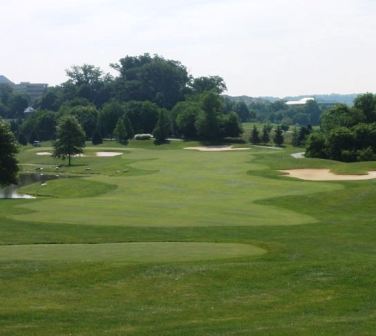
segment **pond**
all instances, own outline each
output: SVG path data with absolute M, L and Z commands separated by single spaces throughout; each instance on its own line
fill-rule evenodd
M 0 188 L 0 199 L 35 199 L 35 197 L 30 195 L 20 194 L 17 191 L 20 187 L 34 183 L 40 183 L 42 184 L 47 182 L 49 180 L 56 179 L 59 177 L 56 175 L 46 175 L 42 173 L 30 173 L 28 174 L 22 174 L 19 176 L 19 180 L 17 185 L 11 185 L 4 188 Z

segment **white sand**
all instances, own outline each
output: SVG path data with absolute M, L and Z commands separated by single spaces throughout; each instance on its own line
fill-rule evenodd
M 295 153 L 291 154 L 292 157 L 298 159 L 304 159 L 305 157 L 305 152 L 297 152 L 299 153 Z
M 216 152 L 235 151 L 242 151 L 251 149 L 249 148 L 234 148 L 231 146 L 200 146 L 196 147 L 187 147 L 183 149 L 189 150 L 193 150 L 205 152 Z
M 304 180 L 315 181 L 349 181 L 368 180 L 376 178 L 376 171 L 371 171 L 364 175 L 341 175 L 332 173 L 329 169 L 295 169 L 291 170 L 280 170 L 280 172 L 286 173 L 288 176 Z
M 96 155 L 98 157 L 112 157 L 119 156 L 123 154 L 122 152 L 97 152 Z
M 280 150 L 284 149 L 282 147 L 270 146 L 257 145 L 253 145 L 254 147 L 268 149 Z
M 52 156 L 52 153 L 50 152 L 37 152 L 36 155 L 41 156 Z

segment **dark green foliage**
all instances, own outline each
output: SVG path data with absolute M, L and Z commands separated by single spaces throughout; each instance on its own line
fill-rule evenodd
M 86 135 L 88 139 L 91 139 L 92 137 L 98 121 L 98 112 L 95 106 L 93 105 L 87 105 L 85 106 L 79 105 L 69 109 L 68 113 L 72 115 L 77 119 L 84 130 Z
M 150 101 L 159 105 L 160 107 L 171 108 L 179 101 L 183 99 L 187 84 L 189 80 L 188 74 L 186 68 L 179 62 L 165 59 L 157 55 L 151 57 L 148 53 L 137 57 L 127 56 L 121 59 L 118 64 L 112 64 L 113 68 L 119 71 L 120 76 L 115 80 L 115 90 L 118 99 L 129 101 Z
M 5 122 L 0 119 L 0 186 L 5 186 L 17 183 L 17 174 L 19 169 L 17 163 L 16 155 L 18 151 L 15 138 L 9 127 Z
M 223 116 L 222 122 L 223 134 L 224 137 L 234 137 L 232 138 L 239 137 L 243 132 L 243 130 L 241 124 L 237 115 L 233 112 L 231 113 Z
M 155 127 L 158 120 L 160 108 L 155 104 L 149 101 L 133 101 L 123 104 L 124 110 L 132 126 L 134 133 L 152 133 Z
M 85 64 L 81 66 L 73 66 L 69 69 L 65 71 L 69 79 L 67 82 L 63 83 L 62 87 L 65 98 L 72 99 L 77 97 L 85 99 L 98 107 L 102 106 L 106 102 L 111 98 L 111 87 L 112 79 L 110 75 L 106 74 L 99 68 L 93 65 Z
M 105 137 L 112 137 L 116 124 L 120 118 L 124 115 L 126 110 L 124 104 L 116 100 L 112 100 L 104 105 L 99 115 L 99 121 L 101 125 L 102 131 L 102 135 Z
M 54 155 L 55 157 L 64 159 L 68 157 L 68 161 L 69 167 L 71 164 L 71 159 L 72 155 L 82 154 L 85 144 L 85 140 L 86 136 L 84 131 L 78 121 L 72 116 L 65 116 L 58 122 L 57 133 L 57 138 L 54 144 Z
M 366 122 L 370 123 L 376 121 L 376 96 L 371 93 L 365 93 L 367 94 L 360 95 L 355 99 L 354 104 L 355 109 L 357 109 L 363 113 Z
M 25 109 L 29 106 L 29 100 L 28 96 L 20 94 L 15 94 L 10 98 L 9 103 L 9 118 L 20 118 L 24 117 L 24 113 Z
M 129 139 L 131 139 L 135 136 L 133 126 L 130 120 L 129 119 L 127 114 L 124 114 L 122 118 L 123 120 L 124 125 L 128 138 Z
M 292 146 L 297 147 L 299 147 L 301 144 L 299 134 L 297 127 L 294 127 L 292 135 Z
M 246 122 L 251 120 L 253 116 L 248 106 L 243 102 L 237 102 L 234 107 L 234 111 L 238 116 L 241 122 Z
M 220 114 L 222 106 L 219 96 L 213 93 L 208 93 L 203 97 L 202 104 L 202 110 L 197 117 L 195 125 L 196 127 L 198 136 L 202 139 L 211 141 L 221 139 L 220 118 Z
M 116 141 L 124 145 L 126 145 L 128 142 L 129 136 L 127 133 L 124 123 L 123 118 L 119 118 L 119 119 L 114 130 L 114 134 Z
M 170 122 L 169 118 L 165 109 L 161 109 L 160 111 L 158 120 L 155 128 L 153 132 L 153 134 L 156 143 L 160 144 L 166 141 L 170 133 L 171 128 L 170 127 Z
M 184 102 L 181 102 L 176 105 L 172 111 L 172 113 L 176 119 L 177 133 L 185 138 L 190 138 L 192 139 L 197 137 L 197 132 L 195 124 L 197 116 L 202 112 L 202 110 L 199 103 L 195 101 L 188 101 Z
M 375 159 L 376 145 L 376 117 L 375 106 L 376 108 L 376 95 L 368 94 L 361 95 L 356 99 L 354 108 L 348 108 L 347 106 L 339 105 L 329 110 L 323 114 L 321 122 L 322 128 L 322 133 L 320 136 L 316 135 L 310 139 L 307 148 L 307 156 L 316 157 L 323 157 L 325 152 L 326 156 L 331 159 L 349 162 L 354 161 L 367 161 Z
M 273 142 L 278 146 L 282 146 L 282 145 L 284 142 L 284 138 L 283 131 L 281 127 L 282 126 L 277 126 L 277 127 L 274 134 L 273 138 Z
M 20 127 L 19 132 L 31 143 L 36 140 L 43 141 L 54 139 L 56 135 L 56 124 L 57 126 L 56 117 L 56 113 L 50 111 L 40 110 L 33 113 L 24 120 Z
M 269 126 L 268 125 L 264 125 L 262 131 L 262 135 L 261 140 L 263 144 L 268 144 L 270 141 L 270 132 L 271 130 Z
M 227 88 L 223 78 L 222 78 L 218 76 L 211 76 L 209 77 L 202 77 L 194 78 L 190 84 L 189 87 L 191 91 L 192 94 L 201 94 L 207 92 L 212 92 L 217 94 L 221 94 L 228 89 Z
M 259 131 L 255 124 L 251 132 L 250 141 L 253 144 L 259 144 L 261 141 Z
M 308 157 L 327 158 L 326 147 L 326 141 L 325 137 L 322 133 L 318 132 L 313 132 L 308 138 L 306 148 L 306 157 Z
M 94 145 L 98 145 L 103 143 L 102 133 L 101 132 L 100 127 L 98 124 L 94 131 L 92 137 L 92 144 Z

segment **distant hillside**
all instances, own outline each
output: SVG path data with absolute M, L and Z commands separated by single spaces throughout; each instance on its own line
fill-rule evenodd
M 5 84 L 13 86 L 15 84 L 11 81 L 6 77 L 2 75 L 0 75 L 0 84 Z
M 315 94 L 313 95 L 290 96 L 282 98 L 266 96 L 264 97 L 235 96 L 225 96 L 235 102 L 239 102 L 242 101 L 246 103 L 246 104 L 250 104 L 260 102 L 274 102 L 280 100 L 290 101 L 291 100 L 299 100 L 306 97 L 314 97 L 318 103 L 325 104 L 340 104 L 353 105 L 353 103 L 358 94 Z

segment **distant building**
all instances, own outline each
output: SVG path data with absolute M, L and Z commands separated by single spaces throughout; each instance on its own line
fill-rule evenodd
M 49 84 L 42 83 L 38 83 L 22 82 L 18 84 L 13 83 L 13 82 L 6 77 L 2 75 L 0 75 L 0 85 L 8 85 L 13 88 L 16 93 L 25 94 L 29 96 L 32 102 L 42 97 L 45 92 L 47 91 L 48 85 Z
M 14 85 L 15 92 L 22 94 L 25 94 L 29 96 L 32 102 L 42 97 L 45 92 L 47 91 L 48 85 L 48 84 L 41 83 L 37 83 L 21 82 L 22 83 Z
M 315 98 L 309 97 L 305 98 L 303 98 L 299 100 L 292 101 L 288 101 L 287 100 L 286 105 L 292 106 L 297 105 L 305 105 L 310 101 L 315 101 Z
M 32 107 L 31 106 L 27 107 L 24 111 L 24 114 L 29 114 L 35 112 L 35 109 Z

